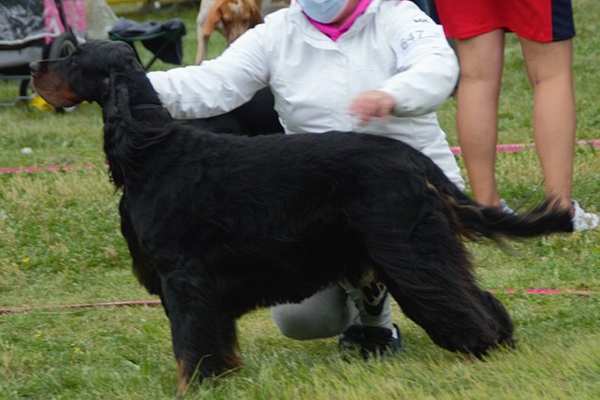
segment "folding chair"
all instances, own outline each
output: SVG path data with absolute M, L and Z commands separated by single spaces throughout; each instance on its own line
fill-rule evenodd
M 141 23 L 125 19 L 119 19 L 108 33 L 111 40 L 117 40 L 126 42 L 134 49 L 139 60 L 139 54 L 136 49 L 134 44 L 139 41 L 147 49 L 154 55 L 149 62 L 144 65 L 144 69 L 148 70 L 154 63 L 158 59 L 171 64 L 181 65 L 183 62 L 183 55 L 182 38 L 186 33 L 186 29 L 184 23 L 178 18 L 161 23 L 154 21 Z

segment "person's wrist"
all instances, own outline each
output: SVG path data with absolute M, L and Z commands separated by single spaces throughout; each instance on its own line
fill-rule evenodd
M 382 88 L 377 90 L 385 94 L 389 100 L 391 104 L 390 114 L 393 114 L 396 109 L 398 104 L 398 100 L 395 93 L 385 88 Z
M 350 106 L 350 112 L 358 117 L 361 123 L 366 124 L 371 120 L 377 118 L 386 118 L 391 114 L 397 101 L 387 92 L 379 90 L 371 90 L 360 93 L 352 102 Z

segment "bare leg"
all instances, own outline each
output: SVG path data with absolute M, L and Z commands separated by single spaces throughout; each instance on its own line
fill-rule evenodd
M 457 96 L 457 126 L 459 138 L 472 190 L 476 200 L 484 205 L 495 206 L 500 205 L 500 197 L 496 188 L 495 172 L 498 104 L 502 74 L 504 45 L 504 31 L 497 30 L 466 40 L 456 41 L 461 70 Z
M 545 181 L 545 192 L 548 197 L 557 197 L 563 207 L 571 208 L 571 192 L 576 124 L 575 99 L 572 69 L 572 40 L 549 43 L 540 43 L 520 38 L 521 45 L 526 64 L 529 77 L 534 93 L 534 137 L 537 151 L 541 164 Z

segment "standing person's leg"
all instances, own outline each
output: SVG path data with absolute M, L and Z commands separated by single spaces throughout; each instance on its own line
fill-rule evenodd
M 455 41 L 461 70 L 457 94 L 457 126 L 459 139 L 472 191 L 476 200 L 485 205 L 496 206 L 500 205 L 500 197 L 497 190 L 495 175 L 496 147 L 497 139 L 497 120 L 504 54 L 504 30 L 496 30 L 468 39 Z
M 547 43 L 542 43 L 520 38 L 523 55 L 527 66 L 527 70 L 534 94 L 534 136 L 537 152 L 543 169 L 545 192 L 548 197 L 556 197 L 564 208 L 571 207 L 571 192 L 576 124 L 575 99 L 572 69 L 572 40 Z

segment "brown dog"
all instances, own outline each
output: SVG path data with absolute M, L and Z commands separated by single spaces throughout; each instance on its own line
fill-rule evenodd
M 197 48 L 196 63 L 199 64 L 203 61 L 209 38 L 212 33 L 216 30 L 220 31 L 226 39 L 228 45 L 249 29 L 262 22 L 262 16 L 289 6 L 290 0 L 202 0 L 200 10 L 197 19 Z
M 196 60 L 197 65 L 203 61 L 208 41 L 212 33 L 216 30 L 220 31 L 229 45 L 242 34 L 249 29 L 262 22 L 261 7 L 260 0 L 215 0 L 206 14 L 204 21 L 200 21 L 200 16 L 204 17 L 201 10 L 197 23 L 197 36 L 198 44 Z M 204 0 L 202 5 L 210 1 Z

